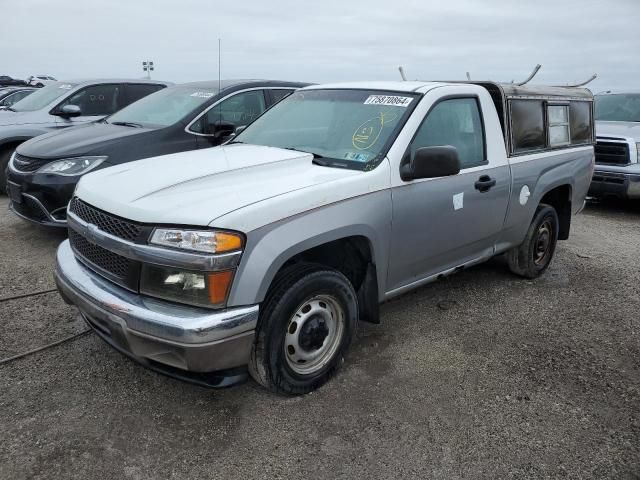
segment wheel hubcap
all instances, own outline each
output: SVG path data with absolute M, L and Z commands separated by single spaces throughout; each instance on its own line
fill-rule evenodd
M 345 314 L 341 305 L 333 296 L 323 294 L 308 299 L 299 306 L 288 322 L 284 345 L 285 358 L 289 367 L 296 373 L 306 375 L 314 373 L 322 369 L 334 356 L 340 345 L 344 331 L 345 321 Z
M 547 220 L 541 224 L 538 230 L 536 238 L 534 254 L 534 262 L 537 266 L 545 263 L 550 255 L 553 236 L 553 228 L 550 221 Z

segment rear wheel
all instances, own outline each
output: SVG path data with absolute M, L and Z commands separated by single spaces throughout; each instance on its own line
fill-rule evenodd
M 554 255 L 557 243 L 559 228 L 559 222 L 557 213 L 553 207 L 542 203 L 538 208 L 526 235 L 524 242 L 519 246 L 512 249 L 506 253 L 509 267 L 512 272 L 526 278 L 535 278 L 541 275 L 548 267 Z
M 263 386 L 278 393 L 294 395 L 307 393 L 319 387 L 332 377 L 342 362 L 356 328 L 358 311 L 356 294 L 349 280 L 338 271 L 317 265 L 299 264 L 286 269 L 275 279 L 261 311 L 256 340 L 252 352 L 249 370 L 253 378 Z
M 6 172 L 8 165 L 10 159 L 16 148 L 10 148 L 0 151 L 0 193 L 6 193 L 6 189 L 7 177 Z

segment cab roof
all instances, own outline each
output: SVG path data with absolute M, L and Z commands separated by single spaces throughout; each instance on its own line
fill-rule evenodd
M 490 91 L 496 91 L 506 98 L 521 97 L 551 97 L 581 99 L 591 99 L 593 95 L 589 89 L 574 87 L 527 85 L 520 86 L 516 84 L 487 81 L 375 81 L 371 82 L 351 82 L 335 83 L 310 86 L 305 89 L 348 89 L 381 90 L 400 92 L 418 92 L 423 93 L 434 88 L 449 85 L 469 84 L 483 87 Z
M 305 89 L 350 89 L 373 90 L 382 90 L 408 93 L 428 90 L 435 87 L 445 85 L 445 83 L 437 82 L 411 81 L 361 81 L 359 82 L 347 82 L 323 84 L 306 87 Z

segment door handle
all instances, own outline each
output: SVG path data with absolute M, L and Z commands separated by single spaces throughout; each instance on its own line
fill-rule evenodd
M 487 175 L 483 175 L 476 181 L 474 185 L 477 190 L 483 193 L 489 191 L 492 187 L 496 185 L 496 180 Z

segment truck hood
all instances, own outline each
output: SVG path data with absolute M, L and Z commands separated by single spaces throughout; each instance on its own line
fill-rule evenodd
M 91 123 L 79 126 L 67 128 L 36 137 L 19 147 L 19 153 L 26 156 L 41 158 L 59 158 L 91 154 L 107 143 L 112 145 L 119 140 L 151 131 L 147 128 L 137 128 L 101 123 Z
M 204 226 L 221 216 L 255 203 L 304 189 L 364 174 L 360 171 L 318 166 L 314 164 L 312 154 L 270 147 L 236 144 L 145 159 L 97 171 L 84 176 L 78 185 L 76 195 L 89 204 L 119 216 L 143 223 Z
M 599 137 L 605 137 L 609 136 L 616 137 L 633 138 L 636 142 L 640 142 L 640 122 L 624 122 L 602 121 L 596 121 L 596 135 Z
M 0 126 L 20 125 L 29 124 L 50 123 L 51 119 L 46 117 L 48 116 L 39 111 L 31 112 L 15 112 L 4 110 L 0 110 Z

